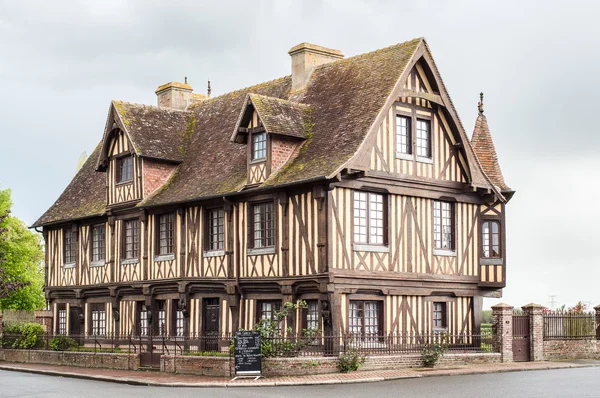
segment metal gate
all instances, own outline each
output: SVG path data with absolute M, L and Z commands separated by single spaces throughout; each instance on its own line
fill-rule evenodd
M 512 346 L 513 352 L 513 361 L 517 362 L 530 361 L 530 324 L 528 315 L 513 315 L 513 342 Z
M 147 336 L 139 337 L 139 349 L 140 367 L 145 368 L 160 368 L 160 363 L 163 352 L 160 345 L 156 346 L 162 342 L 156 339 L 151 333 Z

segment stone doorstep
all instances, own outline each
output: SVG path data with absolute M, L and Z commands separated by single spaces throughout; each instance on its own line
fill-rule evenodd
M 166 375 L 162 377 L 157 373 L 151 377 L 131 371 L 127 376 L 118 376 L 124 371 L 111 371 L 94 369 L 96 374 L 91 374 L 84 372 L 78 372 L 72 368 L 68 371 L 63 371 L 60 366 L 43 365 L 39 366 L 33 364 L 23 366 L 23 364 L 0 364 L 0 370 L 15 371 L 38 374 L 112 382 L 135 385 L 174 387 L 255 387 L 336 384 L 378 382 L 390 380 L 440 376 L 485 374 L 524 371 L 600 366 L 600 364 L 560 362 L 522 362 L 520 363 L 510 363 L 433 369 L 425 371 L 421 369 L 411 369 L 376 371 L 367 371 L 344 374 L 333 374 L 309 376 L 274 377 L 255 380 L 243 380 L 232 382 L 228 379 L 218 380 L 209 377 L 176 375 Z

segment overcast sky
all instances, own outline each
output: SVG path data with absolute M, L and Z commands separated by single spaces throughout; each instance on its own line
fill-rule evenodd
M 282 1 L 215 2 L 213 6 L 194 1 L 112 1 L 0 1 L 0 187 L 13 190 L 13 213 L 31 225 L 57 198 L 73 176 L 81 152 L 90 153 L 101 138 L 111 98 L 155 105 L 155 89 L 163 83 L 187 77 L 196 92 L 204 92 L 209 78 L 215 95 L 290 74 L 289 48 L 305 41 L 341 50 L 348 57 L 421 36 L 426 38 L 465 127 L 472 133 L 479 91 L 484 91 L 486 113 L 507 183 L 518 192 L 508 205 L 507 284 L 502 301 L 518 306 L 531 302 L 547 305 L 551 294 L 568 306 L 579 300 L 600 304 L 600 169 L 598 119 L 600 55 L 600 2 L 592 1 L 374 1 Z M 485 300 L 486 307 L 499 300 Z

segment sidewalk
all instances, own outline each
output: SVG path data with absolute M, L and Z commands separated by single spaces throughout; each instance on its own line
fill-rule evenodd
M 16 371 L 48 375 L 139 385 L 171 387 L 231 387 L 312 385 L 372 382 L 407 378 L 475 374 L 569 368 L 600 366 L 600 361 L 595 362 L 573 362 L 525 362 L 515 363 L 485 364 L 469 366 L 458 366 L 430 369 L 416 368 L 376 371 L 368 371 L 348 373 L 262 378 L 256 381 L 252 379 L 245 379 L 233 381 L 228 378 L 170 374 L 160 372 L 146 371 L 123 371 L 34 364 L 12 363 L 0 362 L 0 370 Z

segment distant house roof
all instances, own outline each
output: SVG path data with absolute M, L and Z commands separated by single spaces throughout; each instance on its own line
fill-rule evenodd
M 306 88 L 300 91 L 291 91 L 291 76 L 270 81 L 219 96 L 194 102 L 184 111 L 113 101 L 104 137 L 113 130 L 111 115 L 114 114 L 118 129 L 123 129 L 131 141 L 137 155 L 178 163 L 177 170 L 166 184 L 140 203 L 138 208 L 191 201 L 237 193 L 245 186 L 247 175 L 247 147 L 231 141 L 235 136 L 245 107 L 251 102 L 259 114 L 266 130 L 272 133 L 293 136 L 303 140 L 297 155 L 255 189 L 333 178 L 357 152 L 385 106 L 404 71 L 411 62 L 416 51 L 430 52 L 422 37 L 368 53 L 332 62 L 316 67 Z M 96 150 L 60 198 L 35 224 L 37 226 L 74 217 L 90 216 L 102 213 L 105 202 L 105 175 L 94 170 L 102 168 L 102 157 L 107 155 L 104 147 Z M 471 170 L 472 184 L 477 186 L 492 187 L 477 165 Z M 470 164 L 475 163 L 475 156 L 460 124 L 457 120 L 465 146 L 466 156 Z M 69 196 L 74 198 L 73 202 L 63 199 Z M 94 186 L 81 187 L 84 182 Z

